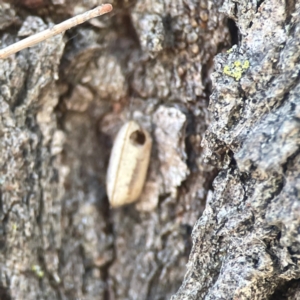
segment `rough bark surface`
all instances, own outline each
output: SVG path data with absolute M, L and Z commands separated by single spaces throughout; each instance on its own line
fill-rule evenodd
M 223 11 L 236 21 L 241 33 L 241 43 L 226 53 L 217 56 L 215 62 L 216 71 L 213 75 L 213 92 L 210 99 L 210 107 L 213 117 L 204 141 L 206 158 L 222 169 L 214 181 L 214 193 L 207 199 L 205 211 L 193 229 L 193 246 L 185 279 L 178 293 L 171 299 L 299 299 L 299 288 L 297 283 L 300 273 L 298 260 L 300 251 L 299 236 L 300 221 L 299 206 L 299 143 L 300 133 L 299 114 L 300 110 L 299 65 L 300 46 L 298 37 L 300 28 L 299 4 L 275 0 L 259 3 L 239 2 L 234 4 L 227 0 L 223 6 Z
M 0 204 L 0 299 L 216 299 L 299 299 L 299 226 L 299 116 L 299 10 L 298 3 L 275 0 L 263 1 L 138 0 L 133 1 L 113 1 L 114 13 L 89 22 L 0 62 L 1 161 L 0 176 L 1 193 Z M 124 122 L 131 119 L 138 121 L 153 136 L 153 147 L 148 175 L 141 198 L 137 203 L 114 210 L 110 209 L 105 190 L 105 175 L 109 156 L 114 137 Z M 1 47 L 100 4 L 97 0 L 82 1 L 60 0 L 24 0 L 0 2 Z

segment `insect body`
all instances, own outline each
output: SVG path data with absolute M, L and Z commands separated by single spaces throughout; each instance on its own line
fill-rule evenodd
M 106 182 L 108 198 L 112 207 L 116 207 L 134 202 L 141 194 L 146 177 L 151 152 L 152 140 L 148 132 L 143 129 L 134 121 L 130 121 L 124 124 L 118 133 L 114 143 L 110 158 Z

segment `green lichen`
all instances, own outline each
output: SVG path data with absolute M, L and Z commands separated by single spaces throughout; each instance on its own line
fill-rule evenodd
M 245 60 L 242 66 L 243 69 L 246 70 L 250 67 L 250 63 L 249 60 Z
M 241 65 L 241 61 L 238 60 L 233 63 L 235 67 L 240 67 Z
M 16 223 L 13 223 L 12 226 L 12 231 L 15 232 L 16 232 L 18 228 Z
M 250 63 L 249 60 L 246 60 L 242 62 L 240 60 L 236 60 L 230 65 L 225 65 L 223 69 L 223 73 L 228 76 L 232 77 L 237 81 L 239 81 L 241 78 L 243 73 L 250 67 Z
M 38 278 L 43 278 L 44 276 L 44 272 L 39 265 L 33 265 L 31 268 L 31 269 L 35 274 Z

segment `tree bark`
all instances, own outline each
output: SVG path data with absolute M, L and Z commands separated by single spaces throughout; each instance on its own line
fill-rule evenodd
M 299 6 L 296 2 L 275 0 L 262 1 L 174 0 L 138 0 L 134 2 L 112 0 L 113 12 L 0 61 L 1 154 L 0 183 L 1 187 L 0 208 L 0 299 L 156 299 L 300 299 L 298 266 L 300 209 L 299 202 L 299 111 L 299 47 L 298 29 L 300 25 Z M 122 123 L 134 119 L 152 135 L 153 145 L 148 173 L 143 192 L 138 202 L 116 209 L 110 208 L 105 189 L 106 170 L 113 141 Z M 24 0 L 0 2 L 1 48 L 99 4 L 96 0 L 83 1 L 57 0 Z

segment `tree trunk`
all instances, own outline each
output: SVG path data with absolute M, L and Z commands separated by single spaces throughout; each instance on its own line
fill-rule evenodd
M 300 299 L 298 256 L 300 250 L 299 153 L 300 138 L 299 41 L 300 23 L 299 4 L 292 1 L 173 0 L 140 0 L 132 1 L 112 1 L 114 11 L 0 61 L 0 130 L 1 134 L 0 203 L 0 299 L 88 299 L 118 300 L 129 299 L 148 300 L 171 299 Z M 110 208 L 105 189 L 106 170 L 114 137 L 124 122 L 134 120 L 152 135 L 153 143 L 149 169 L 142 194 L 138 202 L 115 209 Z M 1 48 L 99 4 L 97 0 L 22 0 L 0 1 Z

